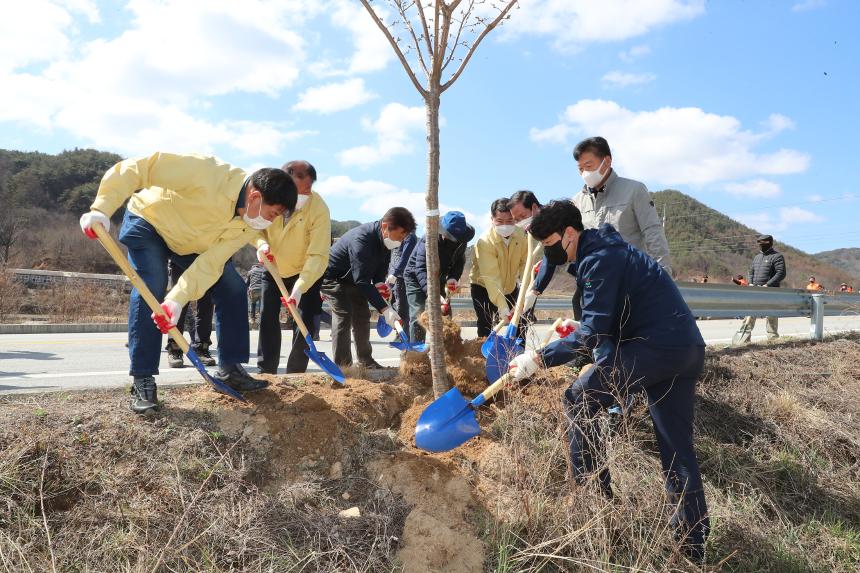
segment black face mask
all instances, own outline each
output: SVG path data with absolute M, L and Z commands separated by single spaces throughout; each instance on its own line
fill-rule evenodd
M 765 253 L 772 248 L 772 243 L 768 242 L 764 243 L 759 243 L 759 246 L 762 253 Z
M 561 240 L 551 245 L 544 247 L 544 253 L 549 263 L 555 266 L 565 265 L 568 261 L 568 256 L 564 246 L 563 245 L 563 237 Z

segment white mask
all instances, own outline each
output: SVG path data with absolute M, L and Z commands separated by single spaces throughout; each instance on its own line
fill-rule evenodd
M 392 250 L 399 247 L 400 246 L 402 242 L 391 239 L 388 237 L 384 237 L 383 240 L 385 246 L 388 250 Z
M 591 171 L 582 171 L 581 175 L 586 185 L 590 188 L 595 188 L 601 182 L 605 175 L 600 172 L 605 162 L 605 157 L 599 165 L 597 170 Z
M 529 216 L 529 217 L 520 221 L 516 223 L 516 226 L 525 231 L 529 228 L 532 222 L 533 218 L 533 216 Z
M 308 195 L 298 194 L 296 203 L 295 210 L 298 210 L 302 208 L 304 204 L 306 204 L 309 199 L 310 199 L 310 195 Z
M 504 238 L 508 238 L 514 233 L 516 229 L 516 225 L 496 225 L 495 230 L 500 236 Z
M 262 209 L 262 201 L 261 199 L 258 215 L 252 218 L 248 215 L 249 210 L 246 203 L 245 213 L 243 215 L 243 219 L 246 224 L 253 229 L 258 230 L 264 230 L 270 226 L 273 222 L 264 218 L 261 213 Z

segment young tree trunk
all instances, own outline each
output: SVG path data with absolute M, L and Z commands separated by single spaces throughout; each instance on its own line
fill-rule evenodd
M 426 201 L 427 214 L 425 236 L 427 260 L 427 281 L 428 295 L 426 309 L 428 316 L 428 331 L 430 347 L 430 359 L 434 394 L 437 398 L 450 389 L 444 358 L 443 334 L 440 301 L 440 266 L 438 246 L 439 228 L 438 199 L 440 162 L 439 121 L 440 91 L 432 88 L 425 98 L 428 146 L 428 179 Z

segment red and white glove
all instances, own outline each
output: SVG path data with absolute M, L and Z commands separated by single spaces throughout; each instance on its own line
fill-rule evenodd
M 509 322 L 512 320 L 513 316 L 513 309 L 509 306 L 506 305 L 504 315 L 506 321 Z
M 524 313 L 532 309 L 535 304 L 538 297 L 538 293 L 533 290 L 529 290 L 525 296 L 523 310 Z
M 579 323 L 571 319 L 566 319 L 554 330 L 560 338 L 565 338 L 574 332 L 579 325 Z
M 303 293 L 296 284 L 291 291 L 289 299 L 287 299 L 286 303 L 292 305 L 297 308 L 301 299 Z
M 395 310 L 390 306 L 384 308 L 382 313 L 387 324 L 393 328 L 397 322 L 401 322 L 401 318 Z
M 167 334 L 169 330 L 177 325 L 178 319 L 181 313 L 182 307 L 176 302 L 167 298 L 160 306 L 164 314 L 151 313 L 151 317 L 160 331 L 164 334 Z
M 537 353 L 533 350 L 529 350 L 517 356 L 509 362 L 509 373 L 515 381 L 519 381 L 529 378 L 539 370 L 540 366 Z
M 275 261 L 274 257 L 271 253 L 269 243 L 263 243 L 257 250 L 257 259 L 262 265 L 267 258 L 269 262 L 274 263 Z
M 375 287 L 383 299 L 388 300 L 391 295 L 391 291 L 389 285 L 384 282 L 379 283 L 375 283 Z
M 444 316 L 449 316 L 451 311 L 450 301 L 443 296 L 440 295 L 441 309 L 441 314 Z
M 455 279 L 448 279 L 446 283 L 446 290 L 450 293 L 452 294 L 458 291 L 459 287 L 459 282 Z
M 395 285 L 397 281 L 397 277 L 392 274 L 387 277 L 385 282 L 389 285 Z
M 91 239 L 97 239 L 97 236 L 92 228 L 93 224 L 98 223 L 104 227 L 105 231 L 109 231 L 110 227 L 110 219 L 104 214 L 96 210 L 94 210 L 82 215 L 79 222 L 82 230 L 87 237 Z
M 541 260 L 536 263 L 533 268 L 533 276 L 536 277 L 539 273 L 543 261 Z

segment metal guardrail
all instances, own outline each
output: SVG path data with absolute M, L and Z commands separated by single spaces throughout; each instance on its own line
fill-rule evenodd
M 8 268 L 7 271 L 17 281 L 29 287 L 37 287 L 67 282 L 85 282 L 99 284 L 124 285 L 130 284 L 128 278 L 122 275 L 90 273 L 82 273 L 59 271 Z

